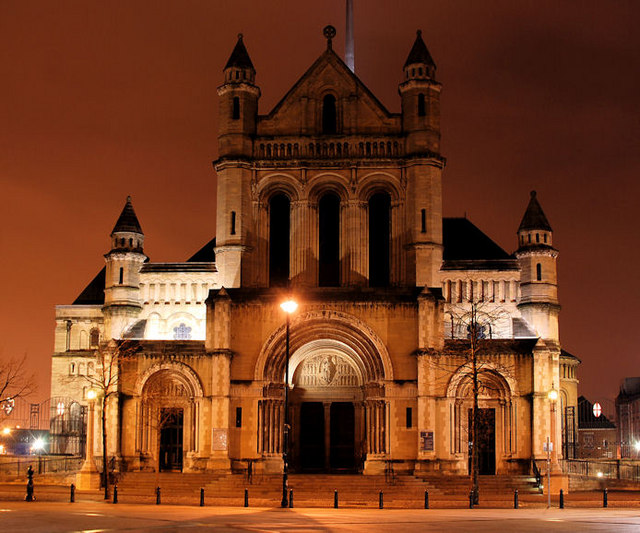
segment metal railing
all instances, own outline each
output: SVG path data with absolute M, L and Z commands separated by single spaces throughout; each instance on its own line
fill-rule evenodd
M 30 465 L 33 469 L 36 474 L 68 472 L 74 472 L 80 469 L 84 461 L 83 456 L 0 456 L 0 474 L 20 476 L 25 476 Z
M 640 462 L 636 461 L 614 460 L 592 460 L 570 459 L 559 460 L 562 471 L 566 474 L 572 474 L 590 477 L 627 480 L 636 482 L 640 482 Z

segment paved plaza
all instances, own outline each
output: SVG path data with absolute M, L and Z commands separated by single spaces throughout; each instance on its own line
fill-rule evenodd
M 114 531 L 156 531 L 160 532 L 241 531 L 268 532 L 330 531 L 405 532 L 414 531 L 445 532 L 490 532 L 494 531 L 527 532 L 609 531 L 613 532 L 640 531 L 640 509 L 510 509 L 403 510 L 355 509 L 296 509 L 174 506 L 155 506 L 139 504 L 120 504 L 86 501 L 72 504 L 59 502 L 14 502 L 0 502 L 0 523 L 3 532 L 44 532 L 48 533 L 69 532 L 96 533 Z

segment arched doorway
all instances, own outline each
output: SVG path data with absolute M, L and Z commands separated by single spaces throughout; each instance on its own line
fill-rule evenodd
M 202 397 L 201 385 L 192 370 L 184 365 L 166 364 L 151 368 L 140 380 L 140 401 L 138 435 L 141 455 L 146 456 L 153 467 L 163 471 L 182 471 L 186 465 L 184 459 L 188 452 L 197 450 L 197 421 L 198 405 L 196 399 Z
M 318 310 L 298 315 L 292 320 L 290 330 L 289 393 L 289 417 L 291 424 L 289 455 L 290 465 L 294 471 L 347 473 L 365 470 L 381 470 L 388 457 L 388 411 L 384 382 L 394 376 L 387 349 L 373 330 L 355 317 L 338 311 Z M 258 451 L 265 462 L 276 468 L 283 449 L 284 393 L 284 327 L 270 335 L 262 350 L 256 366 L 256 378 L 263 382 L 263 397 L 258 403 Z

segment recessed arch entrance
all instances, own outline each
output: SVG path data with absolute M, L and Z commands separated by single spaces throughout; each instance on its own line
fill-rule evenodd
M 388 409 L 384 396 L 384 384 L 393 374 L 386 348 L 373 331 L 354 317 L 335 311 L 316 311 L 296 317 L 290 326 L 289 397 L 289 417 L 291 421 L 290 464 L 294 471 L 347 473 L 361 471 L 368 460 L 383 460 L 387 453 L 387 417 Z M 284 332 L 277 330 L 264 346 L 256 370 L 256 378 L 266 382 L 262 399 L 259 403 L 259 438 L 258 449 L 265 459 L 278 457 L 282 452 L 284 410 L 283 399 L 285 366 Z

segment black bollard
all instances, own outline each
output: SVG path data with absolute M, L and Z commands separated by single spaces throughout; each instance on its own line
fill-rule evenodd
M 200 491 L 200 506 L 203 507 L 205 506 L 205 493 L 204 488 L 201 488 Z
M 294 507 L 293 500 L 293 489 L 290 489 L 289 492 L 289 508 L 293 508 Z
M 156 487 L 156 505 L 160 505 L 161 503 L 161 491 L 160 487 Z
M 563 489 L 560 489 L 559 498 L 559 507 L 560 509 L 564 509 L 564 494 Z
M 35 500 L 34 491 L 34 484 L 33 479 L 34 471 L 30 465 L 27 471 L 28 482 L 26 489 L 26 495 L 25 500 L 30 502 Z
M 474 507 L 474 492 L 472 489 L 469 494 L 469 509 L 473 509 Z
M 70 489 L 70 503 L 74 503 L 75 501 L 75 485 L 73 484 L 71 484 Z
M 118 490 L 117 485 L 114 485 L 113 494 L 113 504 L 117 504 L 118 502 Z
M 603 491 L 603 508 L 607 508 L 608 506 L 608 492 L 607 488 L 604 488 Z
M 383 509 L 384 508 L 383 495 L 383 491 L 380 491 L 379 494 L 379 509 Z
M 247 488 L 245 488 L 244 493 L 244 507 L 249 507 L 249 493 Z
M 429 509 L 429 497 L 428 490 L 425 490 L 424 497 L 424 507 L 425 509 Z
M 518 509 L 519 507 L 519 494 L 517 489 L 515 489 L 514 492 L 514 509 Z
M 338 504 L 338 490 L 334 490 L 334 508 L 336 508 L 337 509 L 339 505 Z

